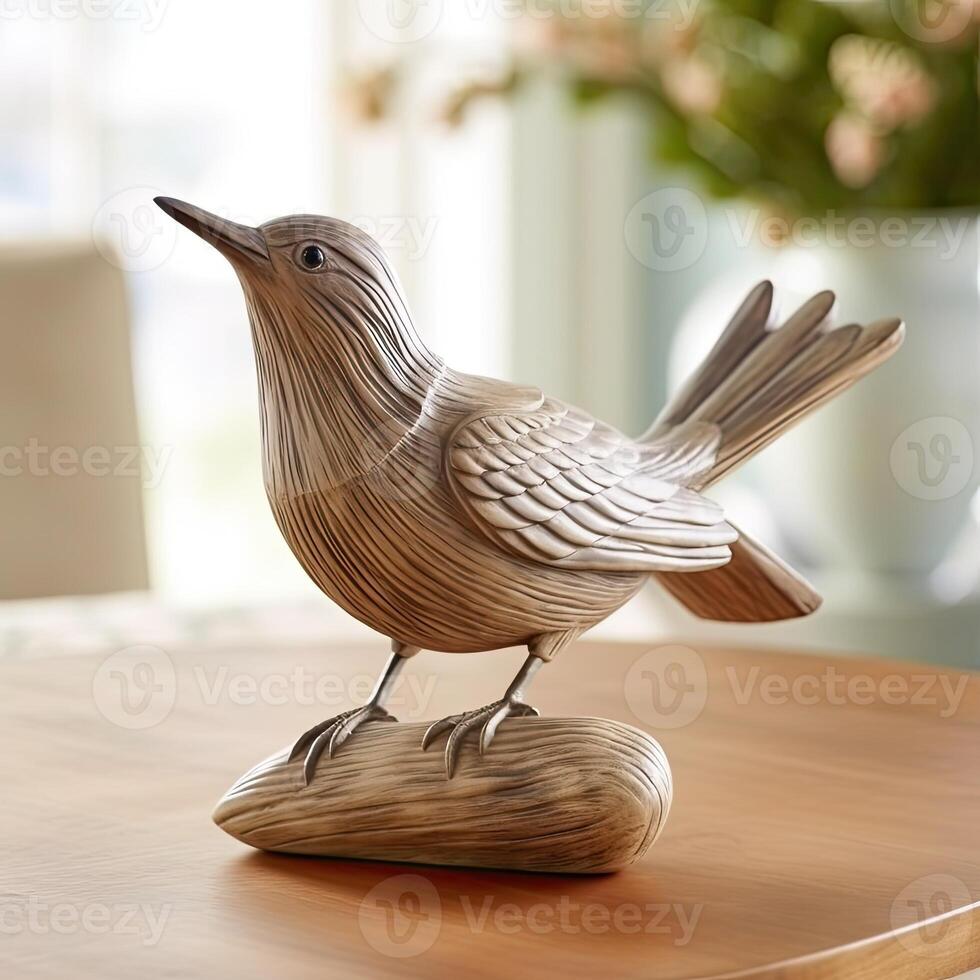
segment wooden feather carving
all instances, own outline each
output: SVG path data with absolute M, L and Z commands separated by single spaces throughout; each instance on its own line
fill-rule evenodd
M 447 452 L 451 485 L 476 527 L 507 550 L 539 562 L 567 568 L 620 571 L 690 571 L 718 567 L 728 561 L 736 533 L 724 520 L 721 508 L 681 485 L 682 477 L 713 460 L 714 431 L 702 441 L 673 442 L 669 445 L 639 445 L 584 413 L 549 398 L 534 412 L 482 415 L 464 422 L 450 435 Z
M 801 613 L 815 602 L 754 603 L 751 588 L 737 588 L 739 569 L 763 581 L 775 574 L 774 594 L 783 594 L 789 580 L 759 545 L 742 548 L 739 565 L 728 576 L 707 577 L 730 561 L 737 530 L 701 492 L 792 424 L 888 357 L 902 340 L 899 320 L 829 329 L 833 294 L 817 294 L 776 330 L 769 322 L 773 289 L 765 282 L 752 291 L 706 360 L 642 439 L 631 439 L 586 413 L 532 389 L 455 372 L 427 348 L 414 327 L 400 286 L 379 246 L 359 229 L 334 219 L 295 215 L 253 229 L 225 222 L 189 205 L 162 198 L 160 206 L 218 247 L 232 262 L 245 289 L 258 363 L 267 490 L 279 526 L 301 564 L 324 591 L 352 614 L 403 645 L 452 652 L 484 650 L 578 634 L 606 617 L 636 592 L 647 574 L 703 573 L 699 580 L 669 589 L 696 610 L 742 619 Z
M 162 209 L 219 249 L 236 270 L 245 293 L 257 362 L 266 491 L 278 526 L 299 562 L 318 586 L 349 613 L 391 639 L 393 654 L 367 705 L 323 722 L 300 737 L 289 756 L 305 754 L 304 777 L 313 778 L 321 754 L 331 757 L 359 728 L 389 717 L 384 699 L 404 661 L 422 648 L 458 654 L 526 645 L 528 659 L 501 699 L 429 726 L 419 749 L 446 735 L 445 774 L 451 778 L 469 731 L 485 753 L 501 724 L 512 725 L 535 711 L 521 699 L 534 673 L 568 644 L 629 600 L 652 574 L 697 615 L 730 621 L 756 621 L 804 615 L 820 603 L 812 587 L 758 543 L 744 536 L 704 491 L 808 413 L 867 373 L 898 349 L 904 329 L 897 319 L 831 329 L 832 293 L 815 295 L 778 328 L 770 323 L 772 287 L 766 282 L 753 289 L 706 360 L 645 435 L 636 439 L 538 390 L 455 371 L 423 343 L 387 258 L 374 239 L 344 221 L 307 215 L 285 217 L 251 229 L 171 199 L 157 199 Z

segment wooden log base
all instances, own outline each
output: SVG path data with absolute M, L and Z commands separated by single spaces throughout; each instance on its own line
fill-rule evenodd
M 469 733 L 452 780 L 446 780 L 443 756 L 444 738 L 424 752 L 419 748 L 427 723 L 366 723 L 331 759 L 323 757 L 309 786 L 304 786 L 302 757 L 289 763 L 286 748 L 243 775 L 220 801 L 213 815 L 216 824 L 235 838 L 262 850 L 324 856 L 546 872 L 599 873 L 623 869 L 643 856 L 663 829 L 672 795 L 670 768 L 662 748 L 651 736 L 623 723 L 597 718 L 526 718 L 503 721 L 485 757 L 479 756 L 477 732 Z

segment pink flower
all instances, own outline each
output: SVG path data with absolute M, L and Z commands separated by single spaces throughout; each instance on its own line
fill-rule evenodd
M 868 185 L 879 172 L 884 161 L 886 148 L 885 141 L 864 118 L 853 113 L 845 112 L 837 115 L 825 132 L 825 149 L 833 170 L 842 183 L 853 188 L 860 188 Z
M 913 52 L 896 44 L 855 35 L 847 35 L 838 39 L 831 47 L 828 67 L 832 81 L 850 107 L 884 132 L 919 121 L 932 109 L 936 99 L 936 85 Z
M 718 76 L 708 63 L 701 58 L 692 55 L 672 57 L 664 62 L 661 69 L 661 82 L 665 93 L 678 109 L 685 113 L 707 115 L 713 113 L 719 105 L 722 94 L 722 85 Z

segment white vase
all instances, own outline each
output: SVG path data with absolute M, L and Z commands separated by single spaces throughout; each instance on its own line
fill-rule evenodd
M 685 316 L 675 342 L 671 375 L 682 376 L 705 350 L 754 276 L 772 278 L 783 316 L 811 293 L 830 287 L 838 294 L 837 323 L 866 322 L 892 315 L 902 316 L 907 326 L 906 342 L 896 356 L 845 394 L 824 407 L 766 450 L 752 468 L 782 533 L 829 576 L 885 581 L 921 592 L 969 520 L 971 503 L 978 485 L 973 449 L 980 437 L 980 298 L 978 294 L 978 222 L 964 211 L 861 219 L 859 235 L 844 227 L 831 236 L 777 248 L 743 250 L 743 261 Z

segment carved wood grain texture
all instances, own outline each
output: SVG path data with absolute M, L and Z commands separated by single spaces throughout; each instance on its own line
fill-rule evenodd
M 369 723 L 331 759 L 323 759 L 309 788 L 303 786 L 301 759 L 289 764 L 285 749 L 243 775 L 220 801 L 213 816 L 218 827 L 255 848 L 300 854 L 547 872 L 597 873 L 622 869 L 646 854 L 664 826 L 672 795 L 671 773 L 664 751 L 651 736 L 623 723 L 597 718 L 532 718 L 510 719 L 502 725 L 488 753 L 481 758 L 473 744 L 465 746 L 454 779 L 446 780 L 441 752 L 421 752 L 420 743 L 426 724 Z
M 726 565 L 692 576 L 660 574 L 656 577 L 664 588 L 696 615 L 704 619 L 734 622 L 770 622 L 806 616 L 820 607 L 822 598 L 805 579 L 762 544 L 740 531 L 739 538 L 731 547 L 732 557 Z
M 697 648 L 705 663 L 709 696 L 696 721 L 659 733 L 678 787 L 664 832 L 643 858 L 621 873 L 576 877 L 313 858 L 254 851 L 213 827 L 206 812 L 232 778 L 324 712 L 322 703 L 258 704 L 208 696 L 200 671 L 264 678 L 281 674 L 286 660 L 319 677 L 327 664 L 338 678 L 362 677 L 382 661 L 378 644 L 309 649 L 272 643 L 236 648 L 215 642 L 169 649 L 177 677 L 174 709 L 163 722 L 138 731 L 110 723 L 93 702 L 93 685 L 114 646 L 90 655 L 48 649 L 42 658 L 0 657 L 0 742 L 5 749 L 0 807 L 0 976 L 7 980 L 168 980 L 209 977 L 243 980 L 399 980 L 532 978 L 650 980 L 938 980 L 980 966 L 980 864 L 977 860 L 980 788 L 980 676 L 875 657 L 831 657 L 775 651 Z M 553 715 L 576 715 L 587 689 L 592 707 L 606 717 L 638 724 L 623 696 L 627 676 L 649 645 L 585 642 L 558 661 L 543 706 Z M 405 875 L 426 880 L 437 892 L 440 928 L 435 944 L 418 955 L 392 959 L 368 940 L 388 936 L 389 918 L 375 899 Z M 791 687 L 830 670 L 841 677 L 841 689 L 871 680 L 878 692 L 925 692 L 926 700 L 776 699 L 760 696 L 767 678 L 780 677 Z M 433 717 L 477 700 L 499 677 L 501 665 L 492 657 L 474 657 L 441 675 L 426 714 Z M 135 904 L 163 918 L 159 942 L 149 945 L 146 915 L 126 928 L 52 930 L 51 910 L 67 904 L 77 917 L 108 907 L 116 926 Z M 655 931 L 614 928 L 617 909 L 672 909 Z M 596 905 L 606 912 L 607 932 L 584 928 L 582 914 Z M 25 916 L 31 895 L 44 903 L 43 930 L 32 928 Z M 962 691 L 952 714 L 938 684 L 923 689 L 924 677 Z M 421 654 L 405 668 L 421 681 L 434 654 Z M 558 916 L 564 899 L 580 909 L 568 930 Z M 535 928 L 542 904 L 553 912 L 548 932 Z M 516 904 L 522 929 L 496 914 Z M 745 700 L 743 681 L 759 670 L 754 695 Z M 937 894 L 934 879 L 959 886 Z
M 637 440 L 537 389 L 456 371 L 424 343 L 390 263 L 376 240 L 341 220 L 309 215 L 287 216 L 250 229 L 181 202 L 160 198 L 162 209 L 223 252 L 239 275 L 248 308 L 257 363 L 266 490 L 279 528 L 300 564 L 323 591 L 356 618 L 402 645 L 457 654 L 524 645 L 544 660 L 630 600 L 651 573 L 694 612 L 712 619 L 748 621 L 805 615 L 820 601 L 813 589 L 750 540 L 728 574 L 712 574 L 730 562 L 736 531 L 721 508 L 701 495 L 707 488 L 894 353 L 904 336 L 899 319 L 830 328 L 834 294 L 821 292 L 776 326 L 768 281 L 753 289 L 701 367 L 644 436 Z M 673 584 L 682 573 L 696 580 Z

